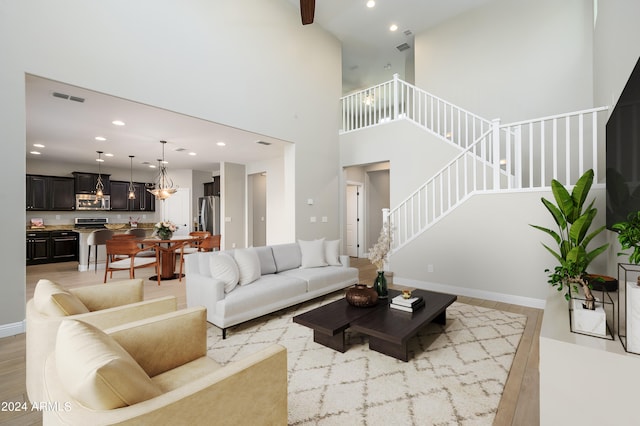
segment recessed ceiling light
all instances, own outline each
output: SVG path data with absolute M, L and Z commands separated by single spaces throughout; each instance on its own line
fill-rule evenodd
M 147 167 L 151 168 L 155 168 L 157 167 L 153 164 L 149 164 L 149 166 Z
M 37 151 L 31 151 L 30 154 L 36 155 L 40 155 L 41 153 Z
M 373 0 L 369 0 L 368 2 L 367 0 L 366 6 L 369 8 L 373 8 L 375 5 L 375 1 Z
M 96 135 L 95 140 L 100 141 L 106 141 L 106 138 L 101 136 L 97 136 Z
M 105 156 L 108 157 L 112 157 L 115 155 L 111 153 L 105 153 Z
M 123 121 L 119 120 L 115 120 L 111 122 L 113 123 L 112 124 L 116 125 L 117 126 L 123 126 L 126 124 Z
M 189 152 L 188 156 L 189 155 L 191 156 L 195 156 L 198 154 L 194 152 Z
M 226 146 L 226 143 L 224 142 L 217 142 L 217 145 L 220 146 Z
M 397 30 L 398 28 L 399 27 L 395 24 L 392 24 L 389 29 L 391 32 L 392 30 L 392 32 Z
M 32 145 L 35 147 L 40 148 L 44 148 L 45 146 L 45 145 L 37 143 Z

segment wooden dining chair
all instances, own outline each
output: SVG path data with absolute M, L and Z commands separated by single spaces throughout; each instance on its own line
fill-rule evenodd
M 129 270 L 130 279 L 135 278 L 135 269 L 155 266 L 158 286 L 160 283 L 160 272 L 158 251 L 157 246 L 143 248 L 139 247 L 135 238 L 114 238 L 106 241 L 107 257 L 104 281 L 106 283 L 108 273 L 111 279 L 114 271 Z M 150 251 L 156 254 L 152 257 L 141 257 L 136 255 L 145 251 Z
M 189 233 L 189 235 L 197 238 L 192 241 L 185 244 L 184 250 L 184 254 L 188 254 L 200 251 L 199 245 L 203 240 L 212 234 L 208 231 L 194 231 Z
M 203 239 L 200 243 L 199 247 L 201 251 L 209 251 L 220 250 L 221 239 L 221 235 L 212 235 Z

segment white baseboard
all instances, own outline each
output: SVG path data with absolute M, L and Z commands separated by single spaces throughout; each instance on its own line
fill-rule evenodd
M 25 333 L 26 329 L 26 321 L 25 320 L 16 323 L 6 324 L 0 325 L 0 338 L 8 337 L 13 336 L 19 334 Z
M 421 281 L 394 276 L 394 284 L 412 287 L 420 289 L 446 293 L 506 303 L 540 309 L 545 309 L 546 300 L 538 299 L 479 290 L 442 284 Z

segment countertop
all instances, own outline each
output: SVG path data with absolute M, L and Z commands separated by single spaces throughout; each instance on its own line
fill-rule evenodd
M 28 226 L 26 228 L 26 232 L 37 232 L 60 231 L 72 231 L 82 233 L 89 233 L 97 229 L 108 229 L 106 228 L 77 228 L 72 224 L 67 224 L 65 225 L 48 225 L 41 228 L 32 228 Z M 137 228 L 142 229 L 149 230 L 153 230 L 155 223 L 139 223 Z M 114 232 L 123 232 L 129 229 L 133 229 L 126 223 L 125 226 L 121 228 L 117 229 L 113 229 Z

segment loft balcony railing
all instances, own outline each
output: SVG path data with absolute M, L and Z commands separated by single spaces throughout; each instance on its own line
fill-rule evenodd
M 395 74 L 393 80 L 350 94 L 341 98 L 342 106 L 342 133 L 351 132 L 401 119 L 410 120 L 419 126 L 462 148 L 466 148 L 491 127 L 491 122 L 412 85 L 402 80 Z
M 547 190 L 553 178 L 567 186 L 572 186 L 587 169 L 594 169 L 595 183 L 605 178 L 599 154 L 604 152 L 604 123 L 608 107 L 595 108 L 502 125 L 499 120 L 489 121 L 445 101 L 399 79 L 396 74 L 393 80 L 354 93 L 342 98 L 343 112 L 343 133 L 379 125 L 396 120 L 408 120 L 460 148 L 460 153 L 388 213 L 393 235 L 393 250 L 397 250 L 421 234 L 474 194 L 485 192 Z

